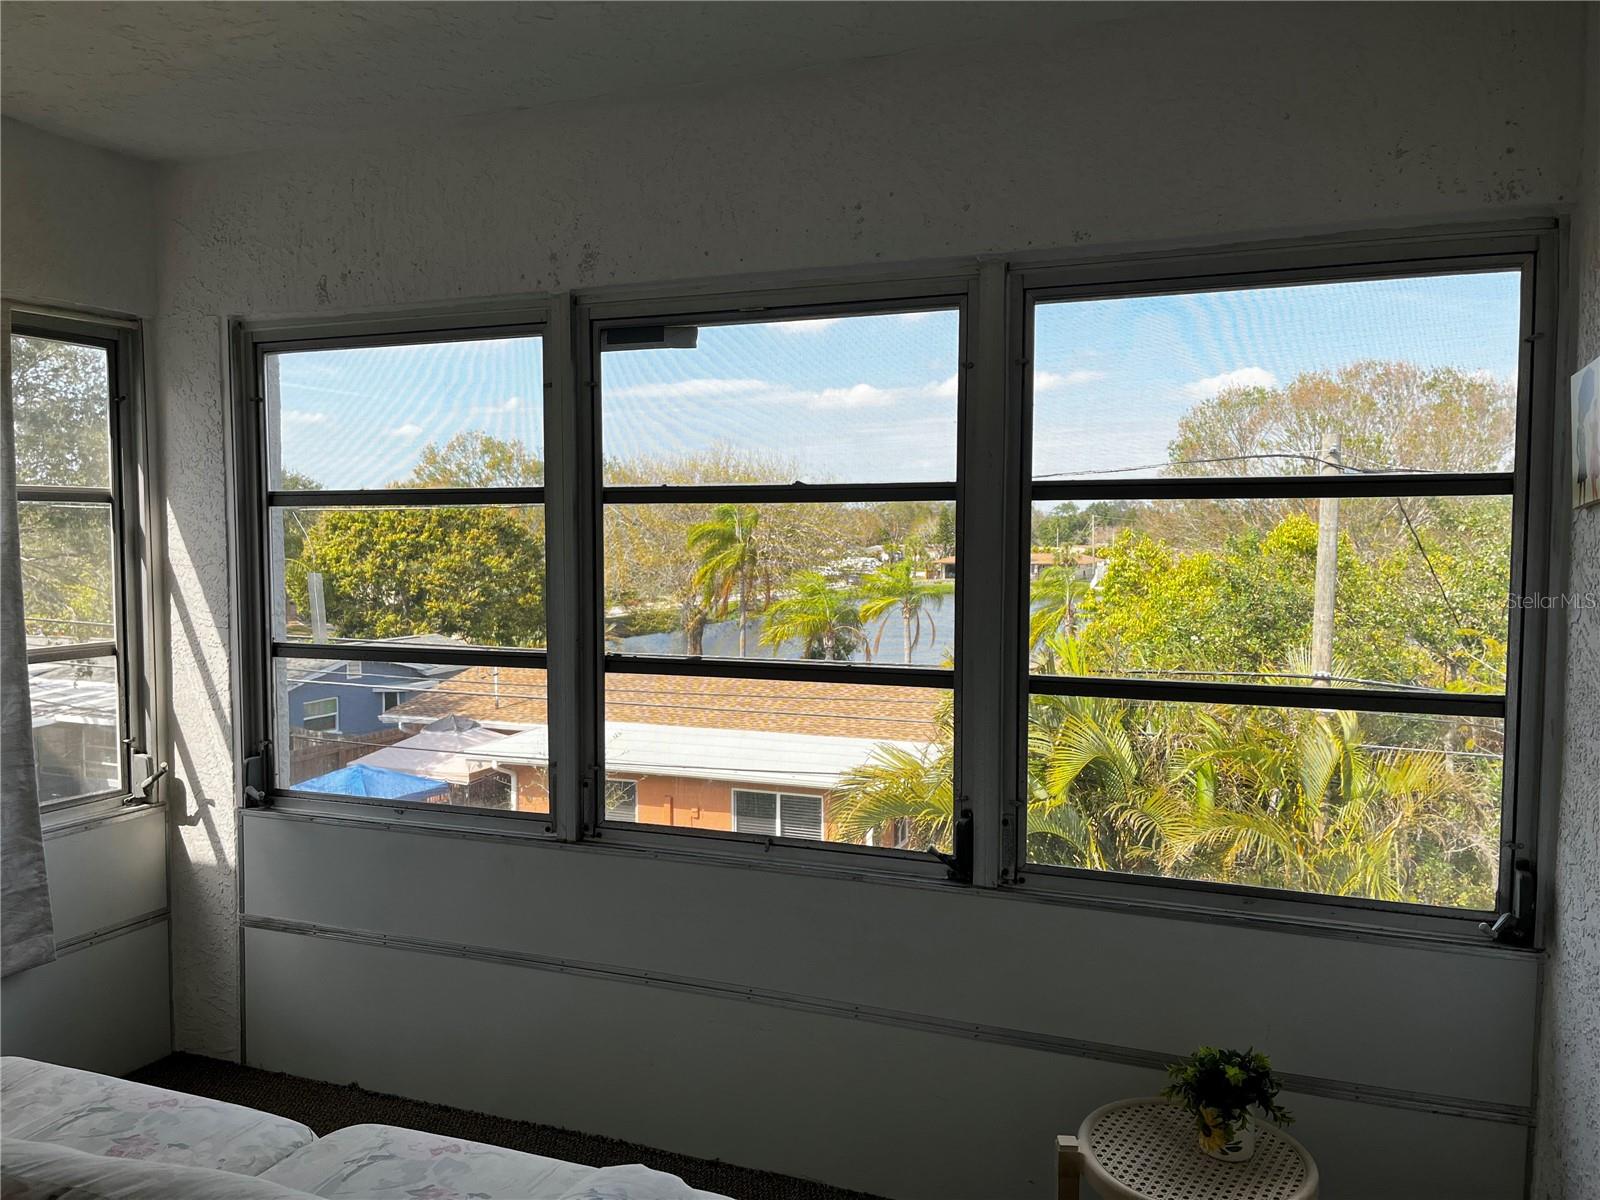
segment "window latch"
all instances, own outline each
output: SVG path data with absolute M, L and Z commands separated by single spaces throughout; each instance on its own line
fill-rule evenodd
M 1499 914 L 1492 923 L 1482 922 L 1479 926 L 1480 931 L 1496 942 L 1512 944 L 1527 944 L 1533 939 L 1532 920 L 1535 891 L 1535 878 L 1530 859 L 1518 859 L 1513 865 L 1510 903 L 1507 910 Z
M 972 878 L 973 848 L 973 819 L 971 810 L 961 812 L 952 825 L 952 853 L 947 854 L 930 847 L 929 853 L 945 864 L 951 879 L 970 883 Z
M 144 777 L 132 787 L 132 792 L 124 803 L 131 804 L 145 803 L 153 799 L 153 790 L 158 781 L 168 774 L 170 765 L 166 762 L 156 763 L 152 755 L 137 753 L 133 755 L 134 773 Z
M 265 761 L 264 755 L 259 753 L 244 759 L 242 764 L 243 790 L 245 801 L 245 807 L 269 807 L 268 797 L 263 789 Z

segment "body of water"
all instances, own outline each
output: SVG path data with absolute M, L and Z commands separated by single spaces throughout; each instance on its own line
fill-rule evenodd
M 935 628 L 930 639 L 925 616 L 920 643 L 913 649 L 912 666 L 940 666 L 951 656 L 954 639 L 955 594 L 951 593 L 930 593 L 924 600 L 924 613 L 932 618 Z M 881 620 L 866 623 L 868 647 L 883 625 L 883 633 L 874 662 L 886 665 L 901 665 L 904 661 L 903 624 L 897 609 L 887 616 L 887 626 Z M 621 639 L 621 652 L 650 655 L 681 655 L 685 653 L 685 635 L 681 629 L 667 632 L 637 635 Z M 704 635 L 703 652 L 706 657 L 738 657 L 738 623 L 736 618 L 707 624 Z M 802 642 L 790 641 L 777 648 L 759 645 L 762 623 L 759 617 L 752 617 L 748 627 L 748 657 L 773 657 L 793 659 L 802 657 Z M 865 661 L 866 654 L 857 652 L 850 661 Z

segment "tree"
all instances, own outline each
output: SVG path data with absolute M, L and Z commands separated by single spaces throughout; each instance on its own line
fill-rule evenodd
M 953 773 L 953 696 L 944 693 L 935 712 L 935 739 L 922 750 L 887 743 L 876 747 L 866 762 L 846 773 L 829 797 L 828 818 L 835 838 L 859 843 L 889 830 L 891 843 L 909 849 L 937 848 L 948 852 L 951 845 L 954 810 Z
M 488 645 L 535 646 L 545 644 L 544 541 L 542 508 L 484 507 L 420 507 L 322 510 L 310 525 L 295 530 L 298 546 L 285 525 L 285 577 L 289 598 L 302 613 L 308 609 L 310 573 L 322 574 L 329 627 L 345 638 L 384 638 L 423 633 L 445 634 Z M 532 485 L 542 476 L 542 464 L 521 446 L 474 432 L 458 434 L 443 446 L 426 446 L 411 474 L 394 486 L 411 487 Z
M 764 566 L 760 536 L 761 514 L 755 507 L 724 504 L 716 507 L 709 519 L 690 525 L 686 535 L 687 544 L 699 559 L 692 581 L 693 586 L 705 599 L 713 616 L 726 616 L 731 606 L 736 607 L 739 633 L 739 657 L 747 655 L 749 615 L 758 577 Z
M 1043 570 L 1031 588 L 1032 611 L 1029 629 L 1029 644 L 1034 647 L 1048 635 L 1061 632 L 1072 633 L 1076 630 L 1078 610 L 1092 591 L 1090 584 L 1076 575 L 1073 569 L 1059 564 Z
M 937 633 L 933 615 L 925 610 L 928 593 L 917 578 L 917 563 L 911 556 L 905 556 L 872 572 L 862 580 L 860 614 L 863 621 L 882 620 L 873 641 L 873 651 L 876 656 L 891 615 L 898 611 L 902 621 L 904 662 L 910 665 L 916 646 L 920 644 L 925 624 L 930 641 Z
M 805 658 L 837 661 L 847 660 L 864 645 L 861 613 L 852 593 L 836 586 L 819 572 L 799 572 L 788 581 L 789 594 L 774 602 L 766 611 L 761 644 L 777 649 L 788 641 L 801 641 Z
M 14 448 L 17 483 L 108 488 L 110 484 L 110 388 L 107 353 L 99 348 L 15 334 L 10 341 Z M 108 640 L 114 635 L 112 546 L 109 508 L 29 502 L 18 505 L 18 529 L 28 631 L 30 637 L 68 641 Z

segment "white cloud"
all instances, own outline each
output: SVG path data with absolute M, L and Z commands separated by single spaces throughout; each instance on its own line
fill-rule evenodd
M 676 381 L 640 384 L 607 389 L 607 395 L 613 399 L 668 399 L 701 398 L 742 394 L 757 395 L 774 391 L 775 385 L 767 381 L 756 379 L 722 378 L 693 378 Z
M 919 322 L 928 319 L 935 314 L 931 311 L 919 311 L 896 314 L 899 320 L 906 322 L 911 323 Z
M 423 431 L 421 426 L 409 422 L 388 431 L 391 437 L 411 439 L 420 435 Z
M 819 333 L 841 322 L 844 318 L 811 318 L 777 323 L 776 328 L 782 332 L 793 335 L 799 335 Z
M 1269 371 L 1254 366 L 1239 368 L 1193 382 L 1184 386 L 1182 390 L 1187 395 L 1195 398 L 1206 399 L 1214 397 L 1225 389 L 1241 387 L 1274 387 L 1277 383 L 1276 377 Z
M 884 389 L 865 383 L 858 383 L 848 388 L 831 388 L 812 394 L 808 406 L 815 409 L 850 408 L 877 406 L 891 403 L 897 398 L 899 390 Z
M 932 395 L 941 398 L 956 398 L 959 393 L 959 374 L 954 374 L 934 385 L 929 389 Z
M 327 413 L 318 411 L 285 409 L 281 412 L 280 419 L 285 425 L 316 425 L 325 423 L 330 419 Z
M 1033 385 L 1035 393 L 1081 385 L 1106 378 L 1106 372 L 1086 369 L 1076 369 L 1063 374 L 1047 371 L 1035 371 Z

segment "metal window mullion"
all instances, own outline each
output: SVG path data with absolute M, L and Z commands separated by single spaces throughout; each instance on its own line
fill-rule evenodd
M 593 547 L 586 543 L 581 481 L 587 465 L 581 413 L 587 396 L 578 387 L 579 346 L 570 294 L 552 303 L 543 359 L 545 372 L 544 392 L 545 468 L 548 493 L 545 512 L 547 642 L 549 646 L 547 669 L 549 756 L 547 781 L 554 834 L 563 841 L 575 841 L 583 835 L 586 765 L 592 759 L 585 749 L 593 735 L 585 722 L 582 698 L 595 686 L 586 650 L 589 635 L 585 581 L 592 566 Z
M 474 506 L 543 506 L 546 502 L 546 488 L 542 486 L 513 487 L 448 487 L 308 490 L 277 490 L 267 493 L 266 504 L 273 508 L 328 508 L 349 507 L 366 508 Z
M 806 484 L 797 482 L 784 484 L 623 485 L 602 487 L 601 496 L 604 505 L 643 505 L 799 503 L 865 503 L 881 501 L 920 501 L 951 502 L 957 499 L 958 484 L 954 482 Z
M 56 485 L 19 485 L 16 490 L 18 503 L 82 504 L 112 505 L 116 503 L 116 491 L 112 488 L 83 487 Z M 117 470 L 117 465 L 112 465 L 113 476 Z M 113 460 L 115 464 L 115 446 L 113 442 Z M 112 425 L 116 424 L 113 415 Z
M 981 262 L 964 315 L 957 517 L 959 602 L 956 614 L 956 817 L 968 816 L 972 823 L 972 885 L 989 889 L 1010 878 L 1014 868 L 1011 845 L 1017 766 L 1008 748 L 1017 719 L 1010 694 L 1014 677 L 1010 648 L 1018 636 L 1015 615 L 1016 584 L 1010 562 L 1011 532 L 1017 519 L 1008 481 L 1015 479 L 1019 461 L 1007 353 L 1006 262 L 996 259 Z M 962 583 L 968 580 L 983 580 L 981 588 Z
M 285 659 L 415 663 L 470 667 L 483 665 L 513 668 L 546 669 L 548 652 L 544 649 L 512 647 L 441 646 L 372 642 L 343 644 L 282 641 L 275 640 L 270 645 L 271 657 Z
M 750 658 L 703 658 L 606 654 L 603 660 L 603 669 L 606 674 L 660 675 L 671 676 L 930 688 L 949 690 L 955 686 L 955 672 L 942 668 L 864 665 L 855 663 L 792 659 Z
M 1027 689 L 1034 695 L 1098 697 L 1148 703 L 1183 703 L 1374 712 L 1421 715 L 1470 716 L 1503 719 L 1506 709 L 1506 695 L 1499 693 L 1490 694 L 1323 687 L 1253 683 L 1145 680 L 1122 677 L 1092 677 L 1030 674 Z
M 1324 498 L 1392 498 L 1514 495 L 1516 477 L 1514 472 L 1367 473 L 1351 472 L 1338 475 L 1232 476 L 1153 477 L 1134 479 L 1096 480 L 1033 480 L 1030 495 L 1034 501 L 1129 500 L 1138 501 Z

